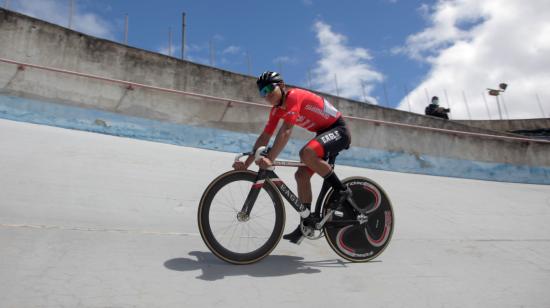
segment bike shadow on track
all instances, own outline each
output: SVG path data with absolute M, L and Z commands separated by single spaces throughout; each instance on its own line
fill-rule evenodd
M 210 252 L 191 251 L 189 255 L 195 257 L 196 260 L 189 258 L 176 258 L 166 261 L 163 265 L 168 269 L 176 271 L 189 271 L 202 270 L 202 274 L 195 278 L 210 281 L 221 279 L 230 276 L 239 276 L 244 275 L 254 277 L 272 277 L 299 274 L 315 274 L 321 272 L 320 268 L 335 267 L 346 267 L 350 262 L 343 261 L 339 259 L 316 261 L 304 261 L 303 257 L 280 255 L 271 255 L 257 263 L 246 265 L 233 265 L 220 260 Z

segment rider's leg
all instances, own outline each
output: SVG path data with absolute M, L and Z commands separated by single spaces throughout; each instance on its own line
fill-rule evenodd
M 311 184 L 310 179 L 313 174 L 308 167 L 299 167 L 295 174 L 295 178 L 297 182 L 298 192 L 298 196 L 300 201 L 306 208 L 311 209 L 312 195 Z M 294 243 L 299 244 L 303 238 L 303 235 L 301 229 L 301 222 L 293 231 L 283 236 L 283 239 L 289 240 Z
M 312 204 L 312 197 L 311 180 L 312 174 L 309 168 L 305 167 L 299 167 L 295 174 L 295 178 L 297 182 L 298 195 L 299 199 L 302 204 Z
M 326 156 L 324 148 L 318 140 L 313 139 L 304 147 L 300 153 L 301 160 L 310 168 L 321 176 L 330 184 L 337 194 L 335 206 L 337 208 L 343 204 L 344 200 L 349 199 L 352 195 L 352 191 L 341 182 L 334 172 L 332 168 L 322 157 Z
M 332 170 L 331 166 L 327 162 L 321 158 L 323 153 L 319 150 L 306 146 L 300 151 L 300 155 L 301 161 L 307 165 L 311 170 L 320 175 L 324 177 L 329 174 Z
M 296 174 L 296 178 L 298 186 L 298 192 L 300 200 L 303 204 L 311 203 L 312 199 L 311 185 L 310 180 L 313 173 L 321 175 L 339 194 L 337 205 L 342 204 L 342 201 L 351 196 L 351 190 L 342 184 L 338 178 L 334 173 L 331 166 L 323 159 L 325 156 L 325 147 L 334 153 L 338 153 L 343 149 L 348 147 L 350 143 L 350 138 L 345 127 L 342 132 L 338 131 L 328 131 L 323 134 L 318 135 L 315 139 L 311 140 L 305 147 L 301 149 L 300 154 L 301 161 L 305 163 L 308 168 L 300 168 Z M 300 226 L 292 232 L 282 237 L 295 243 L 299 244 L 303 237 Z M 331 134 L 332 138 L 324 139 L 319 139 L 325 134 Z
M 333 171 L 331 167 L 326 161 L 322 159 L 317 151 L 312 147 L 305 147 L 300 153 L 301 160 L 310 168 L 315 172 L 320 175 L 328 181 L 331 185 L 334 188 L 338 191 L 343 191 L 347 189 L 341 182 Z

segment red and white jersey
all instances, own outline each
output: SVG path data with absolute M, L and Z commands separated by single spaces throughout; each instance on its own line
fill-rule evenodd
M 337 109 L 325 99 L 311 92 L 300 89 L 292 89 L 287 92 L 284 106 L 271 108 L 269 119 L 263 132 L 272 135 L 274 132 L 280 119 L 282 119 L 287 123 L 299 126 L 313 132 L 318 132 L 331 126 L 342 115 Z

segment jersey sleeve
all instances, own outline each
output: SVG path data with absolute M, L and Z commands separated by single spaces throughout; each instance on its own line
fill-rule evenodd
M 302 99 L 296 95 L 294 94 L 297 92 L 290 92 L 287 97 L 286 100 L 286 111 L 284 115 L 282 117 L 284 121 L 285 122 L 289 124 L 295 125 L 300 114 L 300 111 Z
M 274 132 L 276 128 L 280 118 L 277 116 L 275 107 L 274 109 L 273 107 L 270 113 L 269 118 L 263 132 L 269 135 L 273 135 Z

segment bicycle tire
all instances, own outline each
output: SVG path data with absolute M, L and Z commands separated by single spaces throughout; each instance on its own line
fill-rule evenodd
M 354 201 L 360 207 L 367 210 L 368 221 L 364 225 L 352 224 L 342 226 L 337 224 L 327 223 L 324 227 L 324 231 L 325 237 L 329 245 L 340 257 L 353 262 L 368 262 L 379 256 L 387 247 L 391 239 L 395 223 L 395 219 L 392 206 L 388 196 L 382 188 L 375 182 L 367 178 L 361 177 L 351 177 L 343 180 L 342 183 L 352 189 Z M 346 221 L 355 220 L 358 213 L 347 201 L 340 210 L 344 213 L 342 217 L 333 216 L 329 222 Z M 323 204 L 323 213 L 326 214 L 332 208 L 337 196 L 332 189 L 327 195 Z
M 257 173 L 249 170 L 243 171 L 238 171 L 234 170 L 225 173 L 216 178 L 206 189 L 201 198 L 198 209 L 198 223 L 201 236 L 203 240 L 212 253 L 222 260 L 234 264 L 250 264 L 259 261 L 269 255 L 276 246 L 280 240 L 284 230 L 285 220 L 285 213 L 284 204 L 280 195 L 271 181 L 266 179 L 262 188 L 262 192 L 266 192 L 273 206 L 274 218 L 274 223 L 268 238 L 260 247 L 251 251 L 241 252 L 235 251 L 223 245 L 216 236 L 212 230 L 211 213 L 213 201 L 221 190 L 231 184 L 238 183 L 250 188 L 256 179 Z M 239 222 L 236 224 L 244 224 L 250 222 L 257 206 L 257 203 L 252 210 L 250 220 L 246 222 Z M 235 209 L 240 210 L 244 202 L 235 202 Z M 246 197 L 247 190 L 244 196 L 243 201 Z M 251 238 L 249 234 L 248 241 Z

